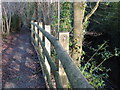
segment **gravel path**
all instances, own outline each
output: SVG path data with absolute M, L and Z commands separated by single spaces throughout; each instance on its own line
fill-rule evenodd
M 41 69 L 38 63 L 38 59 L 35 51 L 31 43 L 30 38 L 30 34 L 29 30 L 27 30 L 23 27 L 21 32 L 18 34 L 11 35 L 7 37 L 4 41 L 2 45 L 3 49 L 2 47 L 2 87 L 5 88 L 44 88 L 46 87 L 45 82 L 43 77 L 42 72 L 40 72 L 36 74 L 35 72 L 39 71 Z

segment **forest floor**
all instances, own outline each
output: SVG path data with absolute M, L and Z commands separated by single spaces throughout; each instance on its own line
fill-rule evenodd
M 37 73 L 35 73 L 41 69 L 39 63 L 38 65 L 38 60 L 37 55 L 31 43 L 30 36 L 30 31 L 23 27 L 20 33 L 15 33 L 8 36 L 6 37 L 8 38 L 3 38 L 2 45 L 2 88 L 44 88 L 46 87 L 45 80 L 44 80 L 42 72 Z

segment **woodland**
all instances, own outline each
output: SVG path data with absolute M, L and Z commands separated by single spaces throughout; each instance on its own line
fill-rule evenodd
M 24 30 L 26 33 L 31 31 L 29 30 L 31 26 L 30 22 L 33 20 L 39 22 L 43 22 L 44 25 L 50 25 L 51 27 L 51 33 L 54 37 L 59 38 L 58 33 L 61 32 L 69 32 L 69 54 L 80 71 L 87 80 L 92 87 L 95 88 L 105 88 L 116 89 L 120 88 L 120 82 L 119 78 L 120 74 L 120 2 L 100 2 L 100 0 L 96 2 L 43 2 L 1 2 L 0 5 L 1 21 L 0 23 L 2 40 L 2 44 L 10 42 L 13 39 L 13 40 L 16 38 L 10 38 L 10 36 L 12 36 L 17 38 L 21 37 L 18 35 Z M 56 53 L 52 49 L 51 52 L 51 57 L 54 58 L 54 62 L 57 58 Z M 30 36 L 26 36 L 22 38 L 26 40 L 28 40 L 26 38 Z M 3 61 L 2 63 L 4 68 L 5 62 Z M 71 88 L 71 85 L 68 85 L 68 88 Z M 4 74 L 8 72 L 6 71 L 5 73 L 3 69 Z M 3 50 L 2 54 L 4 54 L 4 50 Z M 22 43 L 21 45 L 25 43 L 20 42 Z M 4 48 L 4 45 L 2 45 L 3 47 Z M 36 57 L 38 56 L 33 56 Z

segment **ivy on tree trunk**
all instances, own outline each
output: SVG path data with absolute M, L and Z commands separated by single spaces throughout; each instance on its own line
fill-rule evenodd
M 74 5 L 74 23 L 73 38 L 73 44 L 72 57 L 78 67 L 80 65 L 80 61 L 82 49 L 82 43 L 84 34 L 83 31 L 83 23 L 84 15 L 85 7 L 85 3 L 81 2 L 75 2 Z

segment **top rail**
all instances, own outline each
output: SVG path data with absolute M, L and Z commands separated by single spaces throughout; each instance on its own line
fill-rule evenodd
M 84 76 L 82 74 L 79 69 L 75 64 L 73 61 L 73 60 L 69 55 L 64 49 L 58 40 L 59 39 L 57 39 L 52 35 L 50 34 L 38 25 L 33 22 L 31 22 L 31 24 L 38 28 L 42 33 L 51 43 L 54 47 L 56 51 L 58 58 L 61 62 L 61 64 L 62 64 L 67 76 L 72 88 L 92 88 L 92 87 L 88 82 Z

